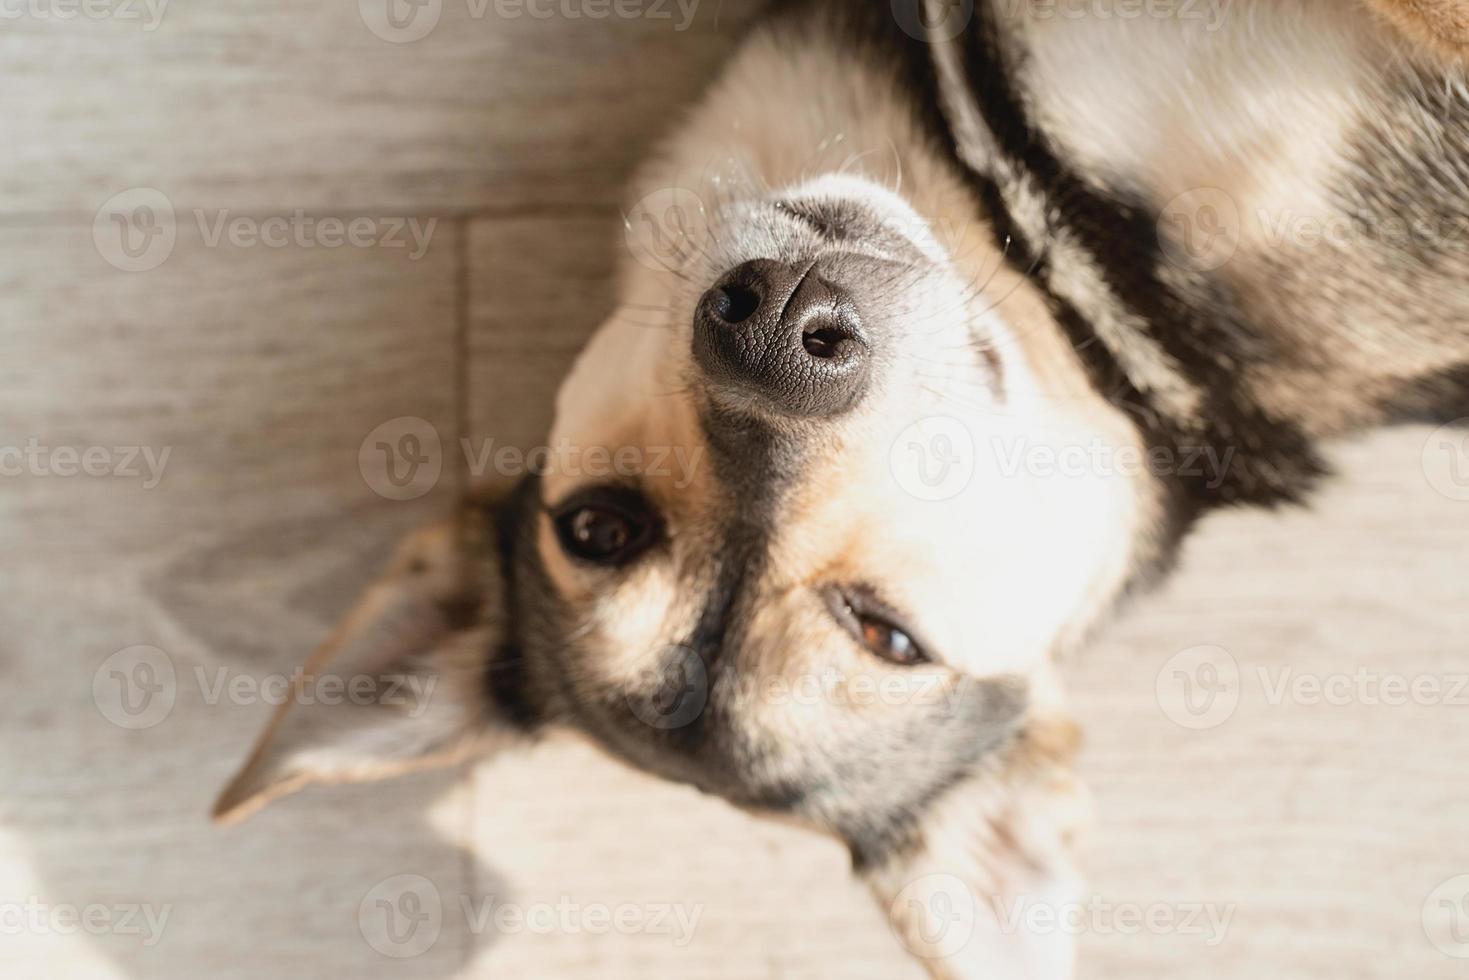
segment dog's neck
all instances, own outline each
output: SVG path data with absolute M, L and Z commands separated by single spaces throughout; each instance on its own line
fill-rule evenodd
M 728 106 L 692 137 L 701 150 L 735 141 L 769 187 L 809 176 L 834 140 L 874 178 L 897 185 L 926 218 L 948 228 L 972 220 L 1007 266 L 1037 289 L 1054 342 L 1036 343 L 1041 374 L 1065 375 L 1074 360 L 1090 388 L 1127 416 L 1144 444 L 1186 460 L 1203 453 L 1230 463 L 1222 472 L 1168 473 L 1160 481 L 1178 535 L 1200 514 L 1221 504 L 1278 504 L 1302 501 L 1325 472 L 1315 441 L 1402 416 L 1452 418 L 1469 408 L 1469 343 L 1460 324 L 1469 316 L 1469 209 L 1454 188 L 1469 183 L 1469 101 L 1460 70 L 1417 55 L 1365 11 L 1305 0 L 1240 1 L 1211 20 L 1075 21 L 1020 4 L 978 3 L 964 31 L 919 41 L 882 5 L 807 0 L 791 9 L 745 52 L 713 99 Z M 811 105 L 783 123 L 733 135 L 713 129 L 729 118 L 757 118 L 754 106 Z M 1409 219 L 1433 224 L 1439 239 L 1402 249 L 1386 238 Z M 930 1 L 913 24 L 943 25 L 950 5 Z
M 1231 458 L 1227 471 L 1200 480 L 1178 472 L 1166 481 L 1183 519 L 1219 504 L 1300 502 L 1324 471 L 1314 440 L 1403 416 L 1449 419 L 1469 408 L 1469 340 L 1466 336 L 1469 217 L 1460 188 L 1469 177 L 1469 101 L 1460 69 L 1412 51 L 1363 10 L 1305 1 L 1236 4 L 1216 25 L 1179 18 L 1132 22 L 1060 19 L 1023 4 L 980 4 L 967 31 L 932 44 L 935 86 L 956 157 L 1015 263 L 1046 293 L 1055 320 L 1082 360 L 1094 386 L 1131 415 L 1148 445 Z

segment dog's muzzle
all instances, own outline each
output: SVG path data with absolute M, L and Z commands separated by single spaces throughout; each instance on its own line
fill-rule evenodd
M 873 353 L 871 342 L 851 293 L 840 284 L 837 264 L 824 258 L 795 264 L 760 258 L 743 263 L 724 275 L 700 300 L 694 316 L 693 351 L 696 361 L 714 384 L 729 387 L 777 413 L 804 418 L 832 416 L 854 407 L 867 387 Z

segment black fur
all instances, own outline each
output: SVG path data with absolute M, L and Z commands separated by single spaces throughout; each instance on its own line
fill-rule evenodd
M 527 734 L 538 729 L 547 721 L 545 700 L 534 695 L 531 675 L 525 660 L 526 645 L 522 615 L 524 583 L 521 573 L 526 558 L 534 554 L 532 529 L 539 509 L 539 478 L 531 475 L 523 480 L 507 498 L 490 506 L 486 522 L 493 532 L 490 556 L 496 563 L 504 596 L 502 612 L 504 631 L 499 643 L 491 652 L 486 667 L 485 681 L 487 696 L 499 715 Z
M 833 24 L 859 49 L 892 65 L 910 96 L 913 111 L 931 145 L 954 167 L 973 193 L 976 212 L 990 220 L 996 243 L 1010 265 L 1040 287 L 1097 390 L 1130 416 L 1147 446 L 1185 451 L 1209 445 L 1232 461 L 1222 480 L 1202 480 L 1181 474 L 1168 479 L 1169 539 L 1175 542 L 1202 512 L 1225 503 L 1273 505 L 1300 502 L 1327 471 L 1313 443 L 1298 426 L 1244 397 L 1237 379 L 1243 367 L 1275 355 L 1265 335 L 1237 313 L 1237 305 L 1218 283 L 1196 278 L 1185 296 L 1159 274 L 1164 262 L 1153 215 L 1120 193 L 1101 194 L 1068 168 L 1029 119 L 982 0 L 962 38 L 967 91 L 1012 168 L 1029 179 L 1045 199 L 1050 233 L 1064 228 L 1084 246 L 1123 305 L 1147 324 L 1147 335 L 1205 395 L 1200 418 L 1170 418 L 1130 379 L 1092 326 L 1066 297 L 1051 289 L 1046 239 L 1036 240 L 1012 218 L 1009 195 L 1015 190 L 963 161 L 952 126 L 944 114 L 931 46 L 901 29 L 900 22 L 917 23 L 918 0 L 867 0 L 821 11 L 820 23 Z M 785 7 L 811 14 L 811 3 L 791 3 Z
M 992 23 L 982 15 L 967 32 L 964 63 L 970 93 L 1008 160 L 1037 182 L 1046 200 L 1048 219 L 1076 234 L 1123 304 L 1145 322 L 1149 336 L 1206 395 L 1200 420 L 1169 418 L 1125 378 L 1103 343 L 1091 331 L 1071 338 L 1101 391 L 1133 416 L 1149 445 L 1183 449 L 1202 444 L 1233 451 L 1235 461 L 1218 487 L 1176 476 L 1187 502 L 1201 510 L 1219 504 L 1274 504 L 1300 502 L 1327 469 L 1301 428 L 1246 399 L 1238 379 L 1248 364 L 1275 356 L 1267 337 L 1237 314 L 1237 305 L 1218 282 L 1195 282 L 1202 295 L 1183 296 L 1158 274 L 1164 262 L 1157 231 L 1157 216 L 1119 194 L 1101 195 L 1061 162 L 1044 135 L 1032 126 L 1010 80 L 1015 66 L 1006 64 Z M 1033 243 L 1009 257 L 1013 263 L 1037 263 L 1031 277 L 1045 284 L 1045 242 Z M 1062 320 L 1069 333 L 1085 327 L 1073 309 Z M 1002 219 L 1010 235 L 1018 236 L 1013 220 Z M 1002 206 L 1006 188 L 1000 187 L 996 203 Z

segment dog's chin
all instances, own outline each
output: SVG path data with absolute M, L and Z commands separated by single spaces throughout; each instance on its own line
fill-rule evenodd
M 748 728 L 727 717 L 721 706 L 711 700 L 700 668 L 648 673 L 649 683 L 620 685 L 594 681 L 572 646 L 564 644 L 545 650 L 534 665 L 538 673 L 555 675 L 554 691 L 538 685 L 548 695 L 540 706 L 542 719 L 579 733 L 605 752 L 636 769 L 665 780 L 680 783 L 748 810 L 786 814 L 798 805 L 803 794 L 800 783 L 762 776 L 782 768 L 779 746 L 759 746 Z
M 619 760 L 652 776 L 687 785 L 754 814 L 777 817 L 835 836 L 846 843 L 859 863 L 902 843 L 922 812 L 987 758 L 1001 754 L 1021 732 L 1027 719 L 1028 690 L 1017 677 L 968 682 L 949 713 L 930 715 L 918 709 L 843 735 L 833 733 L 839 726 L 814 722 L 807 737 L 784 726 L 778 735 L 713 676 L 701 689 L 699 668 L 664 663 L 639 683 L 619 685 L 590 681 L 584 661 L 595 653 L 563 646 L 540 662 L 562 678 L 557 694 L 561 721 Z

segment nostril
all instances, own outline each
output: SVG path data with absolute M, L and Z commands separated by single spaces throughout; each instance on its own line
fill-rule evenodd
M 800 336 L 803 349 L 814 358 L 828 360 L 844 358 L 865 347 L 855 320 L 855 316 L 850 317 L 839 311 L 834 314 L 820 315 L 811 318 L 803 325 Z
M 850 339 L 850 335 L 845 331 L 829 326 L 823 326 L 802 333 L 802 345 L 807 352 L 814 357 L 822 359 L 835 358 L 839 353 L 839 347 L 842 342 Z
M 749 318 L 759 307 L 761 301 L 760 296 L 747 286 L 731 284 L 713 289 L 710 295 L 711 311 L 722 320 L 729 323 L 739 323 Z

